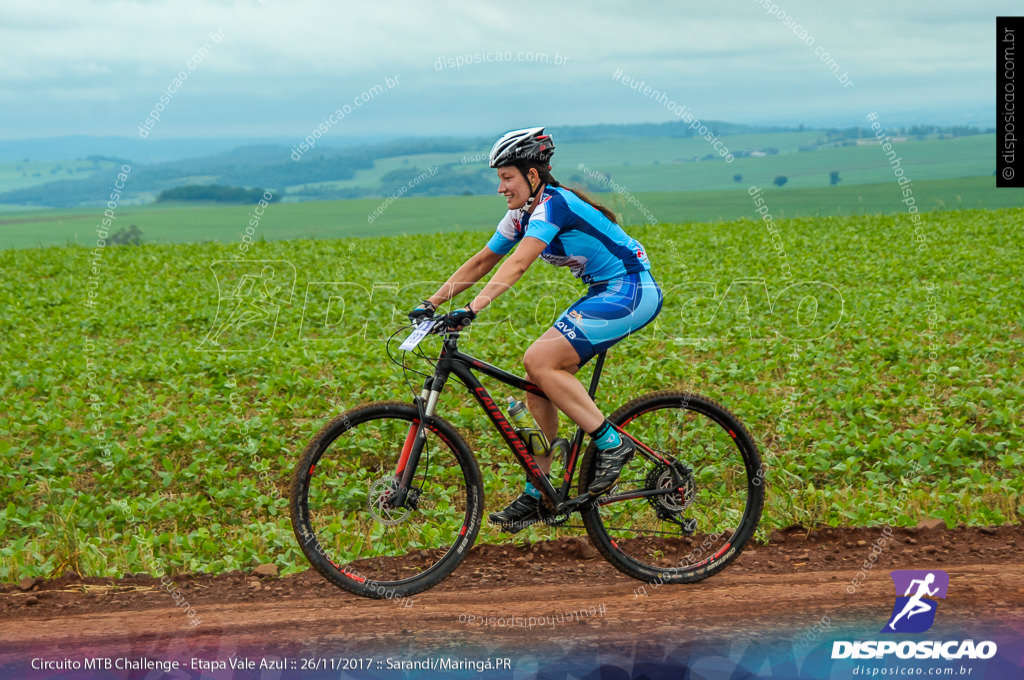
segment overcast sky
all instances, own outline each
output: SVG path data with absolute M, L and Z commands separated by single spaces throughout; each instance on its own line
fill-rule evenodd
M 873 110 L 886 125 L 926 122 L 995 125 L 995 15 L 1024 14 L 1020 1 L 967 3 L 961 0 L 837 3 L 791 0 L 737 0 L 716 3 L 587 1 L 583 2 L 330 2 L 326 0 L 183 0 L 172 2 L 133 0 L 0 0 L 0 139 L 78 134 L 135 136 L 168 87 L 175 88 L 146 132 L 152 137 L 305 137 L 334 111 L 348 104 L 352 109 L 325 134 L 325 142 L 364 135 L 443 134 L 496 134 L 518 126 L 670 121 L 678 116 L 660 103 L 611 79 L 614 71 L 645 82 L 702 119 L 794 125 L 857 125 Z M 353 100 L 388 78 L 398 84 L 356 107 Z M 843 85 L 816 50 L 825 50 L 852 85 Z M 481 61 L 456 68 L 445 61 L 477 58 Z M 173 80 L 181 70 L 188 76 L 178 87 Z M 777 18 L 764 5 L 777 5 Z

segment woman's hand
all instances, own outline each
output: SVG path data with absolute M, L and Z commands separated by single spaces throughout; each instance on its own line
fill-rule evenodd
M 476 318 L 476 313 L 472 309 L 467 306 L 453 311 L 446 315 L 445 320 L 448 327 L 452 329 L 462 329 L 468 327 L 472 321 Z
M 408 315 L 409 319 L 415 324 L 418 324 L 421 320 L 433 318 L 434 313 L 436 309 L 435 305 L 428 300 L 424 300 L 421 304 L 411 311 Z

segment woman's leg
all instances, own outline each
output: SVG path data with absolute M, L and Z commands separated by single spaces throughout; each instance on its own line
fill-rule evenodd
M 611 488 L 623 467 L 633 455 L 635 449 L 628 439 L 622 439 L 600 411 L 586 389 L 574 375 L 584 359 L 588 360 L 614 343 L 650 322 L 661 309 L 661 293 L 649 274 L 645 272 L 593 287 L 561 316 L 555 326 L 549 329 L 529 347 L 523 359 L 528 379 L 543 390 L 548 399 L 527 393 L 527 405 L 538 425 L 550 440 L 557 436 L 558 410 L 562 411 L 590 435 L 599 452 L 595 476 L 587 491 L 595 496 Z M 502 512 L 490 514 L 489 520 L 515 532 L 539 520 L 539 491 L 528 482 L 523 493 Z M 550 473 L 552 456 L 534 458 L 545 475 Z
M 579 367 L 580 357 L 569 341 L 558 329 L 550 328 L 529 347 L 524 356 L 524 366 L 529 377 L 548 395 L 547 399 L 528 394 L 539 402 L 552 403 L 585 430 L 590 431 L 600 425 L 604 417 L 582 384 L 574 375 Z M 557 432 L 557 413 L 550 409 L 555 416 L 554 428 Z M 539 417 L 550 417 L 542 412 Z
M 604 422 L 604 418 L 583 386 L 574 376 L 579 367 L 579 356 L 568 340 L 556 329 L 549 329 L 525 352 L 524 359 L 528 379 L 538 385 L 546 394 L 554 396 L 551 400 L 527 393 L 527 403 L 531 413 L 541 429 L 550 440 L 557 435 L 559 408 L 580 425 L 598 427 Z M 540 492 L 528 482 L 522 494 L 502 511 L 489 515 L 490 521 L 499 525 L 508 531 L 517 531 L 540 520 Z M 553 456 L 535 456 L 535 461 L 545 474 L 550 474 Z
M 587 431 L 593 431 L 603 422 L 604 418 L 585 388 L 574 375 L 579 368 L 579 356 L 568 340 L 556 329 L 550 328 L 530 346 L 524 356 L 524 364 L 528 379 L 538 385 L 547 395 L 551 395 L 550 400 L 527 392 L 527 405 L 531 414 L 550 442 L 558 435 L 558 409 L 562 411 Z M 551 472 L 552 456 L 536 457 L 538 464 L 545 473 Z
M 557 437 L 559 424 L 558 409 L 552 402 L 545 398 L 535 394 L 526 392 L 526 403 L 529 411 L 549 442 L 553 441 Z M 527 371 L 526 378 L 536 384 L 534 379 Z
M 553 404 L 565 413 L 585 431 L 590 434 L 599 451 L 596 475 L 588 490 L 593 496 L 602 493 L 613 484 L 622 468 L 633 455 L 634 447 L 629 441 L 623 441 L 598 408 L 584 386 L 574 375 L 579 363 L 579 354 L 562 332 L 554 328 L 549 330 L 528 349 L 523 359 L 531 378 L 545 393 Z M 547 474 L 550 470 L 552 456 L 537 460 L 538 464 Z M 544 412 L 542 417 L 547 418 L 549 413 Z

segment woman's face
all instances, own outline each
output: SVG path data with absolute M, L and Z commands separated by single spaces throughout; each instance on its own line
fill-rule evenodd
M 512 210 L 523 208 L 532 192 L 529 182 L 515 166 L 507 166 L 496 169 L 499 181 L 498 192 L 506 197 L 508 208 Z M 538 180 L 535 169 L 530 169 L 529 174 L 535 185 Z

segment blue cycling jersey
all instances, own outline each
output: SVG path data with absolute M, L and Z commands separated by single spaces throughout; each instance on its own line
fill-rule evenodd
M 547 186 L 531 215 L 522 209 L 510 210 L 500 222 L 487 247 L 498 255 L 505 255 L 525 236 L 536 237 L 548 245 L 540 257 L 554 266 L 568 266 L 573 274 L 586 283 L 606 281 L 627 275 L 650 270 L 650 262 L 642 245 L 596 209 L 565 188 Z

